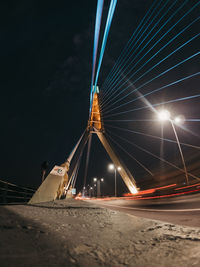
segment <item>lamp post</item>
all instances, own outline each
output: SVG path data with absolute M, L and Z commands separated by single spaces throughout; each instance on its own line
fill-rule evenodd
M 120 166 L 116 167 L 115 166 L 114 164 L 109 164 L 108 168 L 111 172 L 112 171 L 114 170 L 115 184 L 115 197 L 117 197 L 117 170 L 120 171 L 121 169 L 121 167 Z
M 161 110 L 163 111 L 158 112 L 158 117 L 160 121 L 169 121 L 171 124 L 172 128 L 174 132 L 177 143 L 181 157 L 184 169 L 185 174 L 186 184 L 190 183 L 189 182 L 188 174 L 184 158 L 180 143 L 178 136 L 176 131 L 175 124 L 180 124 L 184 122 L 184 118 L 183 118 L 180 116 L 176 117 L 173 121 L 171 118 L 170 112 L 167 110 Z
M 93 197 L 92 196 L 92 193 L 94 196 L 93 187 L 90 187 L 89 190 L 89 198 Z
M 100 197 L 101 195 L 101 182 L 104 182 L 104 178 L 99 178 L 99 179 L 95 177 L 94 179 L 93 177 L 93 182 L 96 183 L 97 183 L 97 197 Z

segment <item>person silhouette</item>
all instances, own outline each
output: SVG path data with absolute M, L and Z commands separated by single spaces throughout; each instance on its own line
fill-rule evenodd
M 46 173 L 48 167 L 48 163 L 49 162 L 45 161 L 41 164 L 41 177 L 42 183 L 44 181 Z

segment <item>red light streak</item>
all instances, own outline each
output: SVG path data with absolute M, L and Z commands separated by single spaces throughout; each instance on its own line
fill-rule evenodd
M 187 188 L 194 187 L 198 185 L 200 185 L 200 183 L 196 184 L 183 187 L 177 188 L 174 190 L 179 190 Z
M 165 195 L 159 196 L 145 197 L 140 198 L 143 200 L 148 199 L 150 199 L 162 198 L 176 196 L 187 194 L 190 194 L 191 193 L 200 191 L 200 189 L 197 189 L 195 190 L 183 192 L 172 194 Z M 131 199 L 137 199 L 137 197 L 131 197 L 133 198 L 128 198 Z
M 141 191 L 140 191 L 136 194 L 134 194 L 134 195 L 139 197 L 140 195 L 151 194 L 155 192 L 156 190 L 160 190 L 168 188 L 174 187 L 178 184 L 173 184 L 165 186 L 154 188 L 149 189 Z M 126 197 L 133 196 L 133 194 L 129 193 L 123 195 Z

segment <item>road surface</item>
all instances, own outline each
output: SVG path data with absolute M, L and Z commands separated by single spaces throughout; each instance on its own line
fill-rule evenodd
M 109 209 L 121 211 L 129 214 L 141 217 L 157 220 L 163 221 L 175 224 L 196 227 L 200 227 L 200 193 L 196 194 L 176 197 L 160 199 L 155 199 L 147 200 L 149 199 L 133 200 L 134 199 L 129 200 L 121 198 L 116 199 L 89 200 L 97 205 L 109 208 Z
M 127 266 L 134 267 L 142 267 L 146 266 L 151 267 L 175 267 L 179 266 L 190 267 L 200 267 L 200 228 L 195 228 L 170 224 L 134 216 L 113 210 L 102 208 L 89 202 L 69 199 L 34 205 L 10 205 L 0 206 L 0 267 L 42 267 L 46 266 L 51 267 L 63 266 L 72 267 L 101 267 L 105 266 L 114 267 L 123 267 Z

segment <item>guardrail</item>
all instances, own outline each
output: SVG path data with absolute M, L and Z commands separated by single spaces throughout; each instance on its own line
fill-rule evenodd
M 35 191 L 34 189 L 28 188 L 14 184 L 1 180 L 0 181 L 0 204 L 11 204 L 24 203 L 28 202 L 34 193 Z

